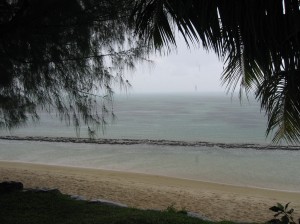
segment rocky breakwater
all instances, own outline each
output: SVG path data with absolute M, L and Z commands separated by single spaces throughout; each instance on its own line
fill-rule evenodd
M 187 141 L 165 140 L 139 139 L 109 139 L 101 138 L 97 139 L 83 138 L 61 137 L 32 136 L 21 137 L 19 136 L 0 136 L 0 139 L 7 140 L 33 141 L 54 142 L 77 143 L 105 144 L 118 145 L 133 145 L 138 144 L 157 145 L 168 146 L 205 147 L 212 147 L 216 148 L 216 147 L 224 149 L 232 149 L 237 148 L 246 149 L 269 150 L 300 150 L 300 146 L 288 145 L 274 145 L 246 144 L 242 144 L 238 143 L 234 144 L 226 143 L 219 143 L 199 141 Z

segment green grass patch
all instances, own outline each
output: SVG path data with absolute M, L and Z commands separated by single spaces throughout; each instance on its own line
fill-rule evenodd
M 28 191 L 24 192 L 16 192 L 4 194 L 0 194 L 0 223 L 11 224 L 73 224 L 155 224 L 201 224 L 212 223 L 195 218 L 189 217 L 184 214 L 177 213 L 173 211 L 158 211 L 142 210 L 131 208 L 127 208 L 115 207 L 106 205 L 90 203 L 86 201 L 77 201 L 70 198 L 70 196 L 52 192 L 35 192 Z

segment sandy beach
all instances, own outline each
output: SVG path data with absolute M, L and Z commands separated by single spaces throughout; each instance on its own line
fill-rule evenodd
M 96 199 L 98 198 L 110 200 L 122 203 L 132 207 L 147 209 L 164 209 L 173 204 L 178 209 L 184 209 L 202 214 L 210 219 L 218 221 L 223 220 L 229 220 L 241 222 L 263 222 L 272 218 L 272 213 L 267 209 L 278 202 L 283 203 L 291 202 L 291 206 L 296 210 L 294 218 L 300 217 L 300 193 L 288 192 L 235 186 L 212 183 L 145 174 L 82 168 L 56 166 L 0 161 L 0 181 L 6 181 L 10 180 L 23 182 L 25 188 L 35 188 L 40 187 L 53 188 L 57 188 L 63 193 L 74 195 L 81 195 L 88 199 Z

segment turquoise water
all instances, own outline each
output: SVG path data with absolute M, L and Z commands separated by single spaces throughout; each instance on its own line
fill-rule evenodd
M 114 122 L 107 125 L 104 133 L 100 132 L 97 137 L 104 138 L 119 138 L 142 139 L 161 139 L 191 141 L 204 141 L 226 143 L 257 143 L 266 144 L 270 143 L 270 138 L 266 139 L 265 135 L 266 121 L 264 114 L 260 112 L 259 104 L 254 100 L 244 100 L 242 104 L 237 98 L 232 98 L 227 95 L 217 94 L 205 95 L 187 94 L 175 95 L 177 94 L 161 95 L 132 95 L 116 97 L 114 105 L 115 111 L 117 118 Z M 10 133 L 1 130 L 0 135 L 37 136 L 57 136 L 74 137 L 76 136 L 74 128 L 66 126 L 56 119 L 55 113 L 50 115 L 43 113 L 39 124 L 21 128 Z M 81 126 L 81 137 L 87 137 L 87 127 Z
M 223 149 L 215 146 L 211 147 L 193 147 L 150 145 L 146 144 L 126 145 L 108 145 L 40 142 L 36 141 L 22 141 L 0 140 L 0 160 L 62 165 L 147 173 L 236 185 L 275 189 L 289 191 L 300 191 L 300 151 L 268 150 L 260 150 L 240 148 L 230 149 Z M 160 139 L 190 141 L 203 141 L 225 143 L 248 143 L 269 144 L 271 140 L 265 138 L 266 119 L 260 111 L 259 104 L 253 100 L 246 101 L 241 105 L 240 101 L 224 95 L 174 95 L 130 95 L 117 97 L 114 104 L 117 120 L 106 127 L 105 133 L 97 136 L 102 138 L 133 139 Z M 55 115 L 42 114 L 42 118 L 39 124 L 21 128 L 10 133 L 1 130 L 1 135 L 69 137 L 76 137 L 74 128 L 65 126 L 55 119 Z M 86 137 L 87 128 L 83 126 L 81 130 L 81 137 Z
M 0 140 L 0 160 L 13 161 L 81 167 L 86 167 L 102 169 L 125 171 L 154 174 L 190 179 L 244 186 L 248 186 L 289 191 L 296 191 L 300 192 L 300 173 L 299 169 L 300 151 L 294 151 L 278 150 L 274 151 L 247 149 L 223 149 L 216 147 L 192 147 L 170 146 L 159 146 L 139 144 L 137 145 L 105 145 L 74 143 L 58 143 L 42 142 L 20 141 L 10 141 Z

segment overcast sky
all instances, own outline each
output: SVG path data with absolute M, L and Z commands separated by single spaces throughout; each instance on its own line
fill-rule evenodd
M 126 77 L 132 85 L 132 87 L 129 93 L 157 93 L 196 92 L 226 92 L 225 86 L 221 86 L 220 76 L 221 76 L 223 64 L 218 59 L 214 53 L 208 53 L 202 49 L 194 49 L 192 46 L 189 50 L 182 39 L 177 41 L 178 45 L 177 54 L 175 51 L 166 56 L 152 56 L 151 58 L 154 62 L 152 66 L 146 63 L 137 66 L 135 72 L 130 71 L 126 75 Z

